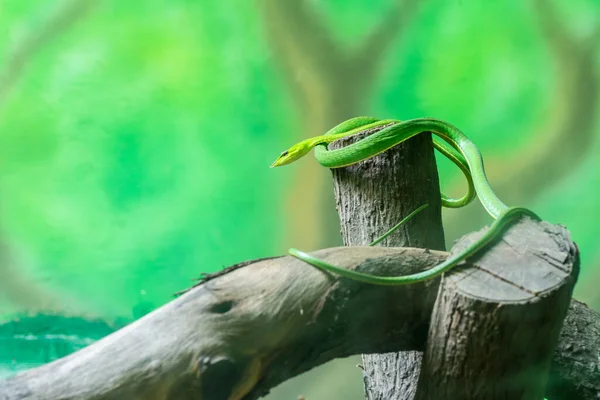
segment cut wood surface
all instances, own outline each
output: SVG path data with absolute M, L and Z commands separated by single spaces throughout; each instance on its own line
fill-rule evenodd
M 475 268 L 459 269 L 444 277 L 434 309 L 416 399 L 542 399 L 546 391 L 547 378 L 551 360 L 579 270 L 579 254 L 567 231 L 560 226 L 537 222 L 527 217 L 508 229 L 501 240 L 476 260 L 472 260 Z M 483 231 L 466 237 L 453 247 L 452 253 L 461 251 L 483 235 Z

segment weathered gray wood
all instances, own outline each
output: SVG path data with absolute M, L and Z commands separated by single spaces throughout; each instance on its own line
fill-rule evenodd
M 546 395 L 548 399 L 600 399 L 600 314 L 592 310 L 585 304 L 572 299 L 560 334 L 559 343 L 554 352 Z
M 67 357 L 0 382 L 0 400 L 60 399 L 97 400 L 111 399 L 184 400 L 256 399 L 281 382 L 333 358 L 366 352 L 382 352 L 423 349 L 439 280 L 421 284 L 389 288 L 361 284 L 345 279 L 335 279 L 289 256 L 241 264 L 205 281 L 182 296 L 115 333 Z M 600 315 L 573 299 L 553 362 L 556 386 L 549 392 L 551 400 L 598 400 L 600 392 Z M 332 263 L 370 273 L 390 275 L 413 273 L 439 263 L 447 254 L 416 249 L 371 247 L 345 248 L 322 249 L 314 254 Z
M 417 339 L 425 337 L 434 296 L 439 280 L 398 288 L 383 288 L 343 279 L 339 281 L 292 257 L 280 257 L 234 267 L 217 277 L 204 282 L 171 302 L 128 326 L 73 354 L 49 364 L 23 373 L 0 383 L 0 400 L 59 399 L 63 400 L 112 399 L 144 400 L 185 399 L 219 400 L 259 398 L 272 387 L 287 379 L 332 359 L 368 351 L 386 351 L 418 348 Z M 344 247 L 318 251 L 314 254 L 336 264 L 370 273 L 401 274 L 428 268 L 446 258 L 444 253 L 402 248 Z
M 416 397 L 421 400 L 436 399 L 542 399 L 545 392 L 549 367 L 579 271 L 579 254 L 567 231 L 559 226 L 524 218 L 508 229 L 501 241 L 485 252 L 470 268 L 453 270 L 444 277 L 434 309 Z M 460 251 L 483 235 L 481 231 L 463 238 L 452 250 L 453 254 Z
M 344 244 L 348 246 L 366 245 L 387 231 L 419 206 L 428 203 L 428 207 L 379 245 L 386 246 L 409 246 L 434 249 L 444 249 L 444 238 L 441 220 L 439 183 L 430 133 L 423 133 L 377 156 L 351 166 L 332 170 L 334 181 L 334 190 Z M 385 353 L 362 355 L 365 392 L 366 398 L 371 400 L 412 399 L 416 388 L 422 356 L 420 352 Z M 379 129 L 373 129 L 336 141 L 329 146 L 333 149 L 349 145 Z
M 430 133 L 423 133 L 372 158 L 344 168 L 332 169 L 337 210 L 340 218 L 342 237 L 346 246 L 367 245 L 380 236 L 417 208 L 425 204 L 430 205 L 379 245 L 386 246 L 427 248 L 441 250 L 445 249 L 441 217 L 441 201 L 438 177 Z M 368 130 L 360 134 L 344 138 L 333 143 L 329 147 L 334 149 L 346 146 L 373 133 L 381 128 Z

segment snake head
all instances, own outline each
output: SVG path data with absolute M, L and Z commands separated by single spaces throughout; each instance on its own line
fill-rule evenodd
M 299 159 L 305 155 L 314 147 L 308 139 L 304 141 L 296 144 L 291 147 L 282 153 L 275 161 L 271 166 L 271 168 L 286 165 L 291 163 Z

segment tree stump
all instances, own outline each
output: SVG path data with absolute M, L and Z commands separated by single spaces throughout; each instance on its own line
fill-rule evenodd
M 501 241 L 491 248 L 485 250 L 478 260 L 469 260 L 471 267 L 452 271 L 444 276 L 433 312 L 428 339 L 417 392 L 417 399 L 479 399 L 540 399 L 544 397 L 550 363 L 569 304 L 579 268 L 578 250 L 569 239 L 569 233 L 560 226 L 536 222 L 527 217 L 508 229 Z M 481 231 L 464 238 L 452 249 L 453 253 L 461 251 L 482 235 Z
M 336 203 L 341 225 L 341 232 L 345 246 L 366 245 L 383 234 L 416 208 L 427 203 L 428 207 L 413 218 L 401 228 L 382 242 L 383 246 L 407 246 L 434 249 L 444 249 L 444 237 L 441 220 L 441 201 L 438 176 L 430 133 L 423 133 L 374 157 L 351 166 L 332 170 Z M 422 355 L 419 351 L 362 355 L 364 383 L 366 398 L 370 400 L 412 399 L 416 390 Z M 346 146 L 381 129 L 375 128 L 338 140 L 330 145 L 331 150 Z
M 509 229 L 502 241 L 492 249 L 486 249 L 476 268 L 450 274 L 439 292 L 427 347 L 427 367 L 420 375 L 421 354 L 417 352 L 363 355 L 366 399 L 428 399 L 543 398 L 549 365 L 569 302 L 579 265 L 576 249 L 564 243 L 572 243 L 566 231 L 559 227 L 524 220 Z M 390 245 L 443 248 L 443 233 L 439 219 L 439 194 L 437 174 L 429 134 L 422 134 L 373 158 L 351 166 L 333 170 L 335 195 L 345 244 L 349 246 L 364 245 L 381 235 L 408 213 L 424 203 L 432 204 L 435 209 L 416 217 L 385 244 Z M 332 148 L 347 146 L 382 128 L 377 128 L 334 142 Z M 455 245 L 454 252 L 460 251 L 478 236 L 472 235 Z M 532 334 L 543 334 L 546 339 L 536 341 Z

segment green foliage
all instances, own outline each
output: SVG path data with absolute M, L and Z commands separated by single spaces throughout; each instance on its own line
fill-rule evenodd
M 0 179 L 3 191 L 4 224 L 12 240 L 22 245 L 31 261 L 31 276 L 44 276 L 44 284 L 61 293 L 81 299 L 80 308 L 103 315 L 125 315 L 143 292 L 157 305 L 168 300 L 173 292 L 187 286 L 191 277 L 243 259 L 272 253 L 274 247 L 266 237 L 278 234 L 277 215 L 270 211 L 277 206 L 277 197 L 269 190 L 256 189 L 270 186 L 275 193 L 278 184 L 266 167 L 281 147 L 276 130 L 289 124 L 268 121 L 275 115 L 285 113 L 281 106 L 282 92 L 270 78 L 273 73 L 261 48 L 257 22 L 250 12 L 240 15 L 228 13 L 225 7 L 207 12 L 196 2 L 137 5 L 114 1 L 102 6 L 36 56 L 2 111 L 0 122 Z M 39 6 L 31 2 L 32 11 Z
M 192 278 L 239 261 L 286 252 L 281 236 L 296 228 L 285 224 L 285 198 L 292 185 L 312 185 L 313 181 L 295 181 L 294 167 L 278 174 L 267 167 L 282 150 L 306 135 L 289 85 L 299 85 L 307 71 L 292 72 L 270 40 L 261 7 L 252 1 L 200 2 L 187 0 L 132 2 L 109 0 L 100 3 L 63 32 L 47 39 L 31 54 L 5 100 L 0 99 L 0 225 L 8 254 L 0 268 L 0 316 L 30 311 L 10 290 L 17 278 L 31 283 L 31 299 L 41 290 L 53 295 L 53 311 L 92 315 L 107 320 L 136 318 L 170 300 L 173 293 L 190 285 Z M 487 160 L 519 155 L 533 143 L 546 140 L 538 129 L 558 111 L 548 107 L 561 73 L 531 1 L 500 2 L 426 1 L 419 3 L 379 66 L 379 74 L 370 82 L 368 107 L 355 113 L 403 119 L 432 115 L 455 124 L 478 144 Z M 582 251 L 582 273 L 576 296 L 598 309 L 600 301 L 593 283 L 600 273 L 600 224 L 595 223 L 600 185 L 600 131 L 596 119 L 593 144 L 565 179 L 548 183 L 546 192 L 526 194 L 528 205 L 548 221 L 567 224 Z M 395 1 L 318 1 L 306 2 L 340 48 L 352 49 L 397 10 Z M 5 0 L 0 3 L 0 75 L 10 55 L 23 38 L 40 28 L 60 4 L 56 2 Z M 570 3 L 550 2 L 574 39 L 589 36 L 600 22 L 597 0 L 578 0 Z M 440 158 L 443 192 L 459 195 L 460 172 Z M 308 103 L 321 104 L 307 90 Z M 45 319 L 42 326 L 50 327 L 54 320 Z M 302 34 L 293 39 L 302 44 Z

